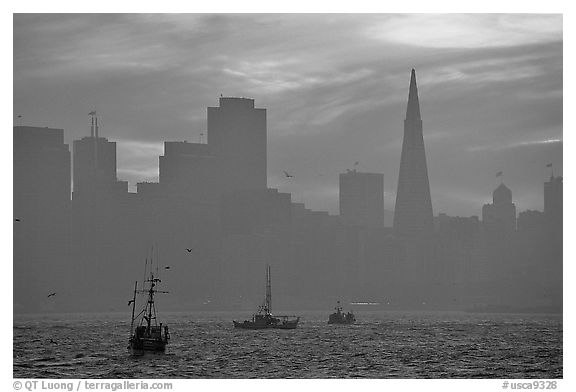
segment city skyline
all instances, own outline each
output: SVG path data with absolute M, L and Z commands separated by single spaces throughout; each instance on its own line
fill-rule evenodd
M 100 135 L 118 143 L 118 180 L 129 181 L 132 192 L 137 181 L 158 181 L 158 156 L 163 154 L 163 141 L 206 140 L 206 107 L 213 105 L 219 95 L 251 97 L 268 112 L 268 186 L 293 195 L 293 202 L 304 202 L 308 208 L 338 213 L 338 175 L 348 168 L 384 174 L 385 209 L 394 209 L 408 73 L 413 66 L 417 72 L 434 214 L 477 216 L 500 181 L 494 174 L 503 170 L 505 184 L 512 189 L 518 210 L 543 209 L 542 181 L 550 175 L 545 165 L 553 162 L 555 175 L 562 175 L 562 16 L 546 15 L 453 15 L 333 15 L 322 22 L 318 16 L 260 15 L 161 15 L 153 19 L 146 15 L 41 15 L 16 15 L 14 19 L 14 123 L 26 125 L 64 128 L 65 144 L 90 134 L 88 112 L 96 108 L 102 120 Z M 442 21 L 464 32 L 491 29 L 491 42 L 460 33 L 458 43 L 438 36 L 414 46 L 414 33 L 436 26 Z M 353 38 L 333 37 L 315 33 L 308 42 L 301 37 L 312 23 L 336 23 Z M 267 46 L 243 48 L 242 41 L 256 40 L 256 26 L 270 32 Z M 137 44 L 139 40 L 152 41 L 146 46 L 128 55 L 121 47 Z M 87 31 L 64 43 L 56 44 L 60 35 L 75 32 L 81 27 Z M 356 59 L 343 61 L 338 54 L 356 44 Z M 123 39 L 105 48 L 101 40 L 122 35 Z M 49 79 L 39 65 L 39 57 L 49 64 Z M 96 34 L 90 29 L 98 23 L 110 27 Z M 199 59 L 183 50 L 188 46 L 201 52 Z M 301 34 L 291 41 L 287 34 L 296 27 Z M 45 39 L 53 43 L 44 51 L 38 46 Z M 48 90 L 59 99 L 48 99 L 41 91 Z M 210 48 L 200 43 L 203 37 L 213 43 Z M 296 177 L 286 182 L 284 169 Z M 315 45 L 327 47 L 319 52 L 310 48 Z M 41 87 L 31 96 L 30 85 Z M 148 24 L 154 33 L 142 34 Z M 386 56 L 372 53 L 383 49 Z M 285 43 L 271 51 L 276 42 Z

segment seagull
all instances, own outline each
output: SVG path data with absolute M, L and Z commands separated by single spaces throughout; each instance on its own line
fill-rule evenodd
M 285 177 L 288 178 L 294 178 L 294 176 L 290 174 L 286 171 L 284 171 Z
M 169 270 L 170 268 L 170 266 L 165 266 L 164 269 Z
M 15 218 L 16 223 L 17 222 L 18 222 L 22 221 L 18 218 Z
M 186 250 L 190 253 L 193 249 L 194 248 L 186 248 Z
M 56 295 L 56 292 L 50 294 L 46 297 L 48 298 L 53 296 Z

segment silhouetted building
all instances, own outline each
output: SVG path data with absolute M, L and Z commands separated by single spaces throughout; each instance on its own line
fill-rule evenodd
M 383 174 L 377 173 L 364 173 L 349 170 L 339 175 L 339 197 L 340 215 L 347 224 L 365 227 L 379 228 L 384 226 L 384 205 Z
M 404 282 L 402 296 L 404 302 L 415 305 L 428 303 L 432 300 L 437 270 L 436 245 L 434 238 L 433 216 L 423 135 L 415 70 L 411 72 L 408 102 L 404 124 L 404 132 L 393 225 L 394 235 L 403 242 L 404 250 L 404 257 L 401 271 L 397 277 Z
M 497 233 L 500 235 L 508 236 L 516 230 L 516 208 L 512 200 L 512 191 L 502 183 L 493 191 L 493 204 L 484 204 L 482 211 L 482 217 L 484 228 L 491 232 Z
M 412 238 L 430 235 L 433 231 L 433 216 L 427 167 L 418 95 L 415 70 L 411 71 L 411 77 L 406 115 L 404 123 L 404 133 L 394 217 L 394 233 L 398 236 Z
M 546 221 L 549 228 L 556 228 L 556 230 L 562 230 L 563 218 L 563 178 L 559 176 L 551 176 L 549 181 L 544 183 L 544 212 Z
M 211 146 L 207 144 L 183 142 L 164 142 L 164 155 L 159 157 L 159 183 L 167 196 L 182 196 L 192 201 L 208 201 L 217 202 L 223 191 L 222 168 L 222 160 L 213 154 Z
M 66 263 L 69 258 L 69 232 L 70 178 L 71 172 L 69 147 L 64 142 L 64 133 L 62 129 L 16 126 L 13 130 L 13 206 L 14 218 L 19 220 L 14 222 L 14 307 L 16 311 L 24 310 L 49 310 L 50 303 L 42 301 L 48 292 L 66 280 Z
M 465 217 L 452 217 L 441 213 L 435 219 L 435 227 L 440 253 L 439 262 L 435 271 L 438 276 L 442 294 L 447 304 L 454 307 L 462 306 L 477 289 L 475 281 L 478 275 L 478 249 L 481 240 L 480 231 L 481 225 L 477 216 Z
M 116 143 L 108 140 L 98 135 L 98 117 L 92 116 L 91 136 L 74 141 L 73 146 L 73 188 L 74 186 L 73 199 L 80 197 L 86 198 L 98 198 L 105 195 L 127 193 L 129 184 L 125 181 L 117 181 L 116 152 Z
M 534 210 L 527 210 L 519 213 L 517 221 L 517 230 L 520 234 L 535 233 L 541 236 L 543 232 L 545 221 L 543 212 Z
M 70 153 L 68 145 L 64 144 L 64 129 L 45 128 L 24 126 L 15 126 L 14 130 L 13 147 L 14 157 L 14 211 L 16 215 L 20 215 L 32 208 L 38 208 L 44 211 L 48 210 L 47 206 L 57 209 L 69 204 L 71 191 L 70 182 Z
M 254 108 L 254 99 L 229 97 L 220 97 L 219 102 L 219 107 L 209 107 L 207 113 L 208 143 L 213 154 L 223 161 L 222 180 L 228 190 L 265 189 L 267 185 L 267 140 L 266 109 Z

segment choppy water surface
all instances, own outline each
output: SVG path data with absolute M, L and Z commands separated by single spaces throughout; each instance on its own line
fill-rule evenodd
M 13 372 L 15 378 L 331 378 L 562 378 L 562 315 L 490 314 L 403 312 L 356 312 L 358 324 L 350 326 L 326 325 L 328 312 L 300 312 L 301 320 L 297 330 L 234 330 L 231 320 L 250 318 L 249 312 L 225 312 L 163 313 L 160 318 L 169 325 L 172 338 L 166 353 L 135 358 L 128 355 L 127 346 L 130 325 L 129 314 L 99 314 L 14 316 L 14 333 Z

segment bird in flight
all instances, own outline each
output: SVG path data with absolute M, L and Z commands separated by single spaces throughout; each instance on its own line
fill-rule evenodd
M 17 222 L 18 222 L 22 221 L 18 218 L 15 218 L 16 223 Z
M 286 171 L 283 171 L 286 178 L 294 178 L 294 176 L 290 174 Z
M 48 298 L 56 295 L 56 292 L 54 292 L 50 294 L 46 297 Z
M 165 266 L 164 269 L 169 270 L 170 268 L 170 266 Z
M 186 248 L 186 250 L 190 253 L 193 249 L 194 248 Z

